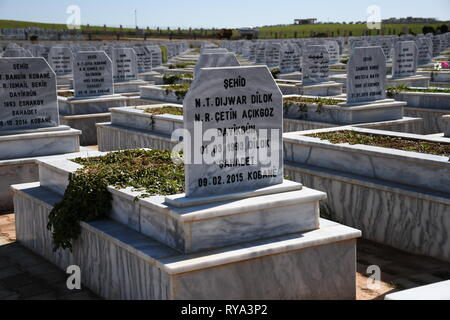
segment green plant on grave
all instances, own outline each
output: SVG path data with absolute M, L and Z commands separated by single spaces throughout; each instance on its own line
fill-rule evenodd
M 281 72 L 279 68 L 273 68 L 275 69 L 271 69 L 271 73 L 274 79 L 277 79 L 278 76 Z
M 189 90 L 190 85 L 186 83 L 181 83 L 183 84 L 178 84 L 170 85 L 166 86 L 165 94 L 168 95 L 172 92 L 174 92 L 176 96 L 178 101 L 182 101 L 186 95 Z
M 154 129 L 155 123 L 154 115 L 168 114 L 177 115 L 183 115 L 183 109 L 178 107 L 172 106 L 162 106 L 164 107 L 152 108 L 148 108 L 143 111 L 146 113 L 151 114 L 151 120 L 149 126 L 151 131 L 155 130 Z
M 171 160 L 171 152 L 158 150 L 129 150 L 118 152 L 111 152 L 105 156 L 89 158 L 79 158 L 72 161 L 84 166 L 69 176 L 69 183 L 61 202 L 55 205 L 49 215 L 49 221 L 47 227 L 52 233 L 54 251 L 60 248 L 72 250 L 73 243 L 79 236 L 81 231 L 80 222 L 88 222 L 106 217 L 112 207 L 112 197 L 106 187 L 111 186 L 121 189 L 131 187 L 135 190 L 143 192 L 141 197 L 146 197 L 154 195 L 163 195 L 178 194 L 184 192 L 184 169 L 183 165 L 174 164 Z
M 173 75 L 165 75 L 163 76 L 163 80 L 164 84 L 169 85 L 175 84 L 182 79 L 181 75 L 177 74 Z
M 173 75 L 165 75 L 163 76 L 163 80 L 164 84 L 169 85 L 175 84 L 184 78 L 189 79 L 187 78 L 192 79 L 193 77 L 193 75 L 189 74 L 177 74 Z
M 391 87 L 387 88 L 387 96 L 391 98 L 394 98 L 398 93 L 403 92 L 413 92 L 434 93 L 450 93 L 450 89 L 442 88 L 413 88 L 403 85 L 399 85 L 395 87 Z

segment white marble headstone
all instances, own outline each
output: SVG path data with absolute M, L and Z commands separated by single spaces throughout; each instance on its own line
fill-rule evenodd
M 313 45 L 311 46 L 306 46 L 303 51 L 302 56 L 302 63 L 303 85 L 317 84 L 324 82 L 329 81 L 329 54 L 326 45 Z
M 30 51 L 21 47 L 15 47 L 13 48 L 6 48 L 6 49 L 3 53 L 2 57 L 7 58 L 11 57 L 12 58 L 29 57 L 33 57 L 33 56 Z
M 84 52 L 80 51 L 75 55 L 73 68 L 74 86 L 75 98 L 97 96 L 114 94 L 112 71 L 112 63 L 110 59 L 104 51 Z
M 300 49 L 296 46 L 291 44 L 283 44 L 281 48 L 280 71 L 282 73 L 287 73 L 291 72 L 300 71 L 301 55 Z
M 385 99 L 386 97 L 386 59 L 381 47 L 367 47 L 365 48 L 355 48 L 347 64 L 347 103 L 351 104 L 356 103 L 361 103 Z
M 54 127 L 59 125 L 59 116 L 56 91 L 56 76 L 44 58 L 0 58 L 0 131 L 8 131 Z
M 418 52 L 417 47 L 414 41 L 398 41 L 394 46 L 394 54 L 392 64 L 392 78 L 398 78 L 412 76 L 416 74 L 417 68 Z
M 66 47 L 52 47 L 49 52 L 48 57 L 48 61 L 50 65 L 57 75 L 66 75 L 72 73 L 73 61 L 73 55 L 70 49 Z
M 329 40 L 331 41 L 327 41 L 327 47 L 329 55 L 329 62 L 331 66 L 340 62 L 339 45 L 337 41 Z
M 251 66 L 247 67 L 205 68 L 193 82 L 184 100 L 184 126 L 190 136 L 184 139 L 186 166 L 186 197 L 194 197 L 231 193 L 279 184 L 283 183 L 282 120 L 283 115 L 282 95 L 271 74 L 266 66 Z M 206 134 L 209 134 L 218 134 L 217 140 Z
M 134 50 L 130 48 L 116 48 L 112 50 L 113 73 L 113 80 L 116 82 L 123 82 L 132 80 L 136 80 L 138 78 L 137 69 L 137 59 L 136 54 Z
M 222 67 L 235 66 L 240 66 L 240 65 L 236 57 L 233 53 L 213 53 L 211 54 L 201 54 L 195 67 L 194 74 L 195 78 L 199 74 L 202 68 Z
M 432 62 L 433 47 L 432 41 L 430 38 L 426 37 L 421 37 L 416 40 L 416 44 L 418 48 L 418 65 L 425 65 Z
M 133 48 L 135 51 L 137 58 L 138 72 L 140 73 L 144 73 L 151 72 L 152 70 L 152 53 L 145 47 L 137 47 L 137 46 Z

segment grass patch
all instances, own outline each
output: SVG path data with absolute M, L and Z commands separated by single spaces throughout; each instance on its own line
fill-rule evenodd
M 61 91 L 63 92 L 58 92 L 58 96 L 65 97 L 67 98 L 74 97 L 74 93 L 70 91 Z
M 69 184 L 66 190 L 62 201 L 55 205 L 49 216 L 49 221 L 47 228 L 52 231 L 53 245 L 55 251 L 59 248 L 72 249 L 73 241 L 79 237 L 81 230 L 80 225 L 81 221 L 89 222 L 106 216 L 112 208 L 112 197 L 106 188 L 110 185 L 120 189 L 131 187 L 135 190 L 143 192 L 142 197 L 146 197 L 154 195 L 167 195 L 184 193 L 184 164 L 177 165 L 171 161 L 171 151 L 151 150 L 128 150 L 119 152 L 112 152 L 105 156 L 89 158 L 79 158 L 72 161 L 85 166 L 69 176 Z
M 190 74 L 186 73 L 187 74 L 179 74 L 169 75 L 167 74 L 163 76 L 163 82 L 168 85 L 175 84 L 183 79 L 192 79 L 194 75 Z
M 183 116 L 183 109 L 178 107 L 170 106 L 162 106 L 164 107 L 152 108 L 148 108 L 143 112 L 153 115 L 169 114 Z
M 189 90 L 190 86 L 190 84 L 184 83 L 182 84 L 174 84 L 165 86 L 165 91 L 166 95 L 171 94 L 169 93 L 174 92 L 178 100 L 183 100 Z
M 391 98 L 395 97 L 398 93 L 403 92 L 414 92 L 435 93 L 450 93 L 450 89 L 440 88 L 412 88 L 407 86 L 399 85 L 401 86 L 391 87 L 387 88 L 387 96 Z
M 333 144 L 347 143 L 351 145 L 361 144 L 365 145 L 382 147 L 400 150 L 416 152 L 420 153 L 450 157 L 450 144 L 446 143 L 440 143 L 406 138 L 365 133 L 356 132 L 354 131 L 345 130 L 343 131 L 325 132 L 306 135 L 306 136 L 318 138 L 322 140 L 326 140 Z
M 181 69 L 185 68 L 189 66 L 195 66 L 196 64 L 196 62 L 194 61 L 190 61 L 188 62 L 179 63 L 173 64 L 171 64 L 167 67 L 170 69 Z
M 345 102 L 344 100 L 339 100 L 335 99 L 318 97 L 314 98 L 302 97 L 289 97 L 283 99 L 284 104 L 293 104 L 304 103 L 308 104 L 329 105 L 337 105 L 337 104 Z

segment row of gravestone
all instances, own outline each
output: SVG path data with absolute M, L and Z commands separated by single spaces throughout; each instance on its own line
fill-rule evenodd
M 265 64 L 270 67 L 279 67 L 282 73 L 297 71 L 301 71 L 301 66 L 298 64 L 304 48 L 311 45 L 323 45 L 327 47 L 329 52 L 331 65 L 339 62 L 339 57 L 343 52 L 344 46 L 344 42 L 343 38 L 334 38 L 332 39 L 301 39 L 277 40 L 265 40 L 249 41 L 245 40 L 237 41 L 223 41 L 222 46 L 235 53 L 242 56 L 252 62 L 259 64 Z M 391 36 L 353 37 L 349 38 L 348 45 L 348 51 L 350 55 L 355 48 L 362 47 L 381 46 L 388 62 L 392 60 L 396 43 L 402 41 L 415 41 L 418 51 L 418 65 L 424 65 L 430 63 L 434 57 L 450 46 L 450 33 L 432 36 L 432 34 L 413 36 L 414 35 Z
M 0 52 L 2 57 L 44 57 L 53 68 L 58 75 L 64 75 L 72 73 L 73 55 L 82 51 L 105 51 L 111 59 L 114 59 L 113 52 L 115 48 L 132 48 L 137 56 L 138 70 L 139 73 L 150 72 L 152 68 L 159 66 L 163 63 L 163 54 L 160 47 L 165 47 L 168 59 L 187 50 L 187 43 L 183 42 L 181 43 L 154 45 L 148 46 L 127 44 L 123 43 L 118 45 L 111 45 L 91 46 L 73 44 L 69 45 L 46 46 L 42 45 L 33 45 L 22 47 L 12 44 L 8 45 L 2 53 Z

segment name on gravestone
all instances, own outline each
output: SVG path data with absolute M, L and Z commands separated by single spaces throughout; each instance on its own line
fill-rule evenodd
M 355 49 L 348 62 L 347 69 L 347 103 L 356 103 L 367 102 L 385 99 L 386 97 L 386 59 L 381 47 L 369 47 L 361 48 L 359 47 Z
M 112 53 L 113 65 L 113 78 L 114 82 L 123 82 L 132 80 L 136 80 L 138 78 L 137 71 L 137 58 L 134 50 L 130 48 L 115 48 Z
M 50 49 L 48 56 L 48 61 L 50 65 L 54 71 L 57 75 L 66 75 L 72 73 L 73 61 L 73 55 L 70 49 L 66 47 L 54 47 Z
M 54 127 L 59 125 L 59 116 L 56 91 L 56 76 L 44 58 L 0 58 L 0 131 L 8 131 Z
M 283 183 L 282 134 L 282 95 L 266 65 L 245 67 L 205 68 L 193 83 L 184 101 L 184 126 L 186 131 L 184 141 L 186 165 L 186 196 L 190 197 L 214 195 L 237 192 Z
M 329 81 L 329 54 L 326 45 L 312 45 L 307 47 L 303 51 L 302 60 L 303 85 L 317 84 L 324 82 Z
M 417 67 L 418 53 L 417 47 L 414 41 L 398 41 L 394 46 L 394 56 L 392 64 L 392 77 L 395 78 L 405 77 L 412 76 L 416 74 Z
M 74 89 L 75 97 L 85 97 L 107 95 L 115 94 L 114 93 L 112 71 L 112 62 L 105 52 L 101 51 L 94 52 L 78 52 L 75 57 L 73 70 L 74 76 Z

